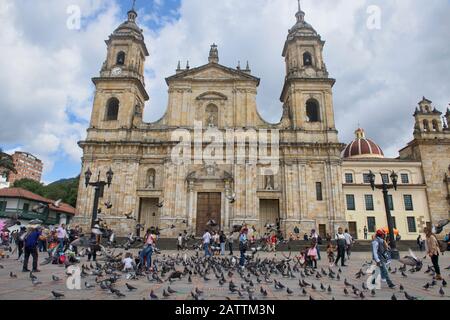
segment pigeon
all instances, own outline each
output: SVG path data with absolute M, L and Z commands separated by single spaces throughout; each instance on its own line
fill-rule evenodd
M 323 284 L 321 283 L 320 287 L 322 291 L 325 291 L 326 290 Z
M 409 295 L 405 290 L 404 294 L 406 299 L 409 300 L 417 300 L 417 298 L 413 296 Z
M 430 288 L 430 284 L 429 283 L 425 283 L 427 284 L 422 287 L 426 290 L 428 290 Z
M 17 278 L 17 275 L 12 272 L 10 272 L 10 278 Z
M 316 288 L 314 284 L 312 284 L 311 287 L 313 290 L 316 290 Z
M 346 278 L 344 281 L 345 286 L 352 286 L 347 280 Z
M 200 290 L 197 288 L 196 287 L 195 292 L 199 295 L 203 295 L 204 292 Z
M 439 294 L 442 296 L 446 295 L 445 294 L 445 293 L 442 286 L 441 288 L 440 286 Z
M 54 291 L 51 291 L 51 292 L 55 299 L 58 299 L 64 297 L 64 294 Z
M 163 201 L 157 204 L 158 209 L 159 208 L 162 208 L 164 204 L 164 201 Z
M 113 205 L 112 204 L 109 200 L 108 202 L 105 202 L 104 204 L 107 209 L 111 209 Z
M 167 290 L 169 292 L 167 293 L 173 294 L 178 292 L 174 290 L 169 286 Z
M 192 283 L 192 279 L 190 275 L 189 274 L 188 281 L 190 283 Z
M 87 289 L 91 289 L 95 287 L 95 285 L 93 284 L 91 284 L 87 282 L 85 282 L 85 286 Z
M 330 293 L 332 292 L 332 289 L 330 284 L 327 289 L 327 292 Z
M 401 275 L 405 278 L 409 277 L 404 273 L 404 272 L 403 270 L 401 273 Z
M 122 293 L 118 290 L 114 290 L 116 291 L 113 293 L 115 293 L 117 297 L 121 298 L 126 297 L 126 295 Z
M 372 289 L 371 291 L 371 295 L 374 296 L 376 295 L 376 293 L 375 289 Z
M 166 298 L 170 297 L 170 294 L 166 292 L 165 288 L 163 291 L 163 296 Z
M 153 290 L 151 290 L 150 294 L 150 298 L 153 300 L 157 300 L 159 298 L 157 297 L 159 296 L 155 295 Z
M 129 291 L 137 290 L 137 288 L 130 285 L 130 284 L 127 283 L 125 284 L 126 286 Z
M 447 282 L 444 280 L 446 279 L 442 280 L 442 286 L 445 287 L 447 286 Z
M 347 295 L 349 294 L 348 290 L 346 289 L 348 288 L 344 288 L 344 294 Z
M 32 284 L 35 286 L 41 284 L 43 283 L 41 282 L 36 278 L 32 278 Z
M 415 271 L 419 271 L 422 269 L 423 265 L 422 261 L 415 256 L 411 249 L 409 249 L 409 256 L 405 256 L 405 257 L 399 260 L 402 263 L 409 266 L 414 267 Z
M 288 295 L 292 295 L 293 293 L 293 291 L 288 288 L 287 289 L 287 293 Z
M 365 296 L 363 292 L 361 291 L 359 295 L 359 296 L 361 299 L 365 299 Z
M 304 297 L 307 293 L 305 289 L 303 287 L 302 291 L 302 295 L 304 295 Z
M 404 289 L 404 288 L 402 284 L 401 283 L 399 287 L 400 291 L 402 291 L 403 293 Z
M 391 297 L 392 302 L 393 301 L 397 301 L 397 298 L 394 293 Z
M 56 282 L 61 280 L 60 279 L 60 278 L 54 275 L 52 275 L 52 280 Z

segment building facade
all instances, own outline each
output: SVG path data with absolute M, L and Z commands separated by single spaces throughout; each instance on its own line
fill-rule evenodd
M 262 234 L 266 224 L 276 223 L 278 218 L 282 230 L 289 233 L 297 225 L 304 233 L 314 228 L 323 233 L 334 233 L 338 227 L 348 228 L 350 220 L 357 223 L 356 233 L 364 222 L 358 217 L 353 218 L 346 208 L 346 194 L 352 192 L 357 197 L 362 190 L 354 190 L 342 180 L 347 170 L 357 173 L 371 166 L 389 168 L 403 163 L 413 179 L 425 190 L 426 177 L 422 176 L 421 161 L 413 158 L 404 161 L 392 160 L 372 163 L 354 158 L 342 159 L 342 153 L 346 145 L 339 142 L 335 123 L 332 90 L 335 80 L 330 77 L 323 59 L 324 42 L 312 26 L 305 21 L 305 14 L 300 8 L 296 15 L 297 22 L 290 30 L 282 52 L 286 66 L 286 76 L 280 99 L 283 109 L 283 116 L 279 123 L 271 124 L 262 119 L 257 110 L 256 97 L 259 79 L 252 74 L 248 64 L 245 69 L 221 66 L 218 47 L 212 44 L 206 65 L 194 68 L 178 66 L 176 73 L 166 79 L 169 94 L 167 110 L 163 118 L 154 123 L 145 123 L 142 118 L 145 104 L 150 98 L 145 90 L 144 75 L 144 64 L 148 54 L 142 31 L 136 23 L 137 14 L 134 10 L 128 11 L 128 19 L 114 31 L 107 41 L 107 56 L 99 76 L 93 79 L 96 89 L 91 120 L 86 139 L 78 144 L 83 149 L 82 174 L 89 169 L 95 174 L 104 174 L 111 168 L 115 174 L 111 187 L 105 189 L 100 203 L 113 203 L 112 208 L 102 207 L 102 219 L 123 235 L 132 232 L 137 221 L 160 228 L 162 237 L 172 237 L 184 230 L 201 235 L 208 221 L 213 219 L 226 232 L 234 225 L 244 223 L 255 226 Z M 78 215 L 75 221 L 82 225 L 90 225 L 94 194 L 93 188 L 88 188 L 80 181 L 77 205 Z M 417 221 L 435 221 L 426 211 L 418 213 Z
M 18 173 L 10 172 L 8 182 L 12 185 L 16 181 L 23 179 L 30 179 L 39 182 L 41 181 L 42 174 L 43 168 L 43 162 L 31 154 L 26 152 L 21 152 L 17 151 L 11 156 L 17 172 Z

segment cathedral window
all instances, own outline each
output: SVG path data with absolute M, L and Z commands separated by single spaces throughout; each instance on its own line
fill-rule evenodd
M 205 120 L 207 128 L 208 127 L 217 127 L 218 125 L 218 107 L 212 104 L 206 107 L 205 117 L 207 118 Z
M 118 53 L 117 58 L 116 64 L 119 65 L 124 65 L 125 63 L 125 53 L 122 51 Z
M 432 121 L 433 131 L 439 131 L 439 126 L 437 121 L 435 120 Z
M 320 112 L 319 105 L 317 101 L 313 99 L 311 99 L 307 101 L 306 105 L 307 121 L 310 122 L 320 122 Z
M 312 66 L 312 57 L 310 53 L 309 52 L 305 52 L 303 55 L 303 65 L 306 66 Z
M 115 98 L 111 98 L 108 102 L 107 104 L 106 117 L 106 121 L 114 121 L 118 119 L 119 107 L 119 100 Z
M 430 131 L 429 124 L 428 120 L 424 120 L 423 123 L 424 131 Z

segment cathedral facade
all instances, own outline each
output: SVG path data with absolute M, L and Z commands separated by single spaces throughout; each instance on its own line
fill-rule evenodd
M 142 32 L 136 22 L 137 14 L 134 10 L 128 11 L 128 19 L 113 32 L 107 41 L 107 56 L 99 76 L 93 79 L 96 89 L 90 125 L 85 140 L 78 143 L 83 150 L 82 175 L 88 170 L 102 176 L 111 168 L 114 174 L 112 185 L 105 189 L 100 200 L 100 217 L 120 235 L 132 233 L 137 222 L 161 228 L 161 237 L 174 237 L 184 230 L 199 235 L 207 228 L 207 222 L 213 220 L 226 232 L 234 225 L 245 223 L 264 233 L 265 225 L 279 222 L 284 233 L 289 234 L 297 225 L 303 233 L 315 229 L 323 233 L 334 233 L 338 227 L 350 228 L 356 237 L 362 237 L 364 228 L 373 221 L 364 208 L 349 210 L 349 192 L 357 197 L 375 193 L 368 189 L 363 177 L 370 168 L 396 169 L 410 175 L 410 182 L 403 187 L 410 188 L 417 204 L 410 217 L 415 217 L 416 229 L 409 228 L 406 237 L 415 237 L 424 226 L 449 216 L 450 191 L 448 173 L 450 149 L 450 131 L 443 124 L 438 111 L 420 106 L 416 113 L 417 124 L 414 139 L 400 154 L 400 159 L 384 159 L 380 147 L 361 147 L 364 134 L 359 131 L 354 148 L 345 155 L 345 144 L 340 143 L 335 123 L 332 88 L 335 82 L 329 75 L 323 57 L 324 42 L 312 26 L 305 21 L 305 13 L 299 8 L 296 24 L 290 29 L 282 54 L 286 64 L 286 76 L 280 99 L 283 109 L 282 119 L 276 124 L 267 123 L 257 112 L 256 97 L 259 79 L 252 74 L 248 64 L 245 68 L 230 68 L 219 64 L 219 49 L 212 44 L 206 65 L 194 68 L 178 66 L 176 73 L 166 79 L 169 94 L 167 110 L 163 118 L 154 123 L 145 123 L 143 119 L 144 105 L 150 98 L 145 90 L 144 63 L 149 55 Z M 80 181 L 76 223 L 86 227 L 90 225 L 95 192 Z M 373 200 L 378 219 L 375 223 L 378 228 L 387 225 L 377 204 L 378 194 Z M 354 175 L 353 181 L 348 180 L 350 172 Z M 431 102 L 423 101 L 430 108 Z

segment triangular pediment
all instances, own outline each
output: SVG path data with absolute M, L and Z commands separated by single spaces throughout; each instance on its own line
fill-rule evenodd
M 249 81 L 247 80 L 256 81 L 258 86 L 260 79 L 253 76 L 240 70 L 230 68 L 214 63 L 210 63 L 200 67 L 182 71 L 181 72 L 166 79 L 168 84 L 172 81 L 177 80 L 212 81 L 218 80 L 222 80 Z

